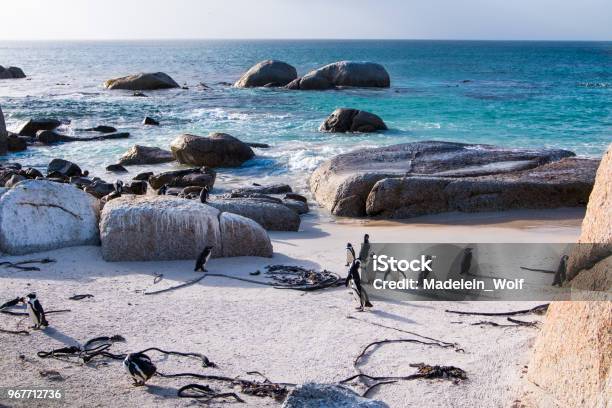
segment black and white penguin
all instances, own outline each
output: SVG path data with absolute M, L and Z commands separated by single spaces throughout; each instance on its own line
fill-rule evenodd
M 469 247 L 464 249 L 464 254 L 461 263 L 460 275 L 467 275 L 471 267 L 472 259 L 472 248 Z
M 345 282 L 345 286 L 350 286 L 352 290 L 353 295 L 355 299 L 359 304 L 356 310 L 363 311 L 365 306 L 366 307 L 370 308 L 374 306 L 370 303 L 367 293 L 361 284 L 361 279 L 359 274 L 359 270 L 362 263 L 358 259 L 353 261 L 349 270 L 348 275 Z
M 207 186 L 204 186 L 200 192 L 199 198 L 200 198 L 201 203 L 207 203 L 207 202 L 209 195 L 209 190 Z
M 346 250 L 346 262 L 345 266 L 350 266 L 356 258 L 354 249 L 351 243 L 347 243 Z
M 123 191 L 124 184 L 121 180 L 117 180 L 114 184 L 114 191 L 120 194 L 124 192 Z
M 161 187 L 160 187 L 157 193 L 157 195 L 165 195 L 168 189 L 168 184 L 165 184 Z
M 156 372 L 156 367 L 148 356 L 142 353 L 131 353 L 124 359 L 123 364 L 126 370 L 130 375 L 134 381 L 134 386 L 143 386 Z
M 199 256 L 196 261 L 194 272 L 195 271 L 207 272 L 206 268 L 205 267 L 212 254 L 213 246 L 206 246 Z
M 567 266 L 568 255 L 563 255 L 561 259 L 560 263 L 554 277 L 553 284 L 551 285 L 561 287 L 565 281 L 566 280 Z
M 38 300 L 35 293 L 30 293 L 25 297 L 20 300 L 26 304 L 27 310 L 30 317 L 34 325 L 31 327 L 34 329 L 39 329 L 43 326 L 48 326 L 48 322 L 46 318 L 44 310 L 41 304 Z

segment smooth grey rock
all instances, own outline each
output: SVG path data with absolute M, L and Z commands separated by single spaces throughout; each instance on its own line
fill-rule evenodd
M 62 159 L 54 159 L 47 165 L 47 174 L 50 174 L 56 172 L 66 177 L 77 177 L 82 175 L 82 171 L 78 165 L 69 161 Z
M 148 116 L 146 116 L 143 120 L 143 125 L 147 125 L 158 126 L 160 125 L 159 121 L 156 120 Z
M 204 167 L 200 168 L 196 168 L 164 172 L 150 176 L 148 180 L 151 187 L 157 190 L 166 184 L 170 187 L 207 186 L 211 192 L 216 178 L 216 172 L 209 168 Z
M 154 73 L 143 73 L 107 80 L 103 85 L 108 89 L 120 89 L 137 91 L 142 90 L 152 90 L 174 88 L 179 88 L 180 86 L 168 75 L 162 72 L 158 72 Z
M 237 167 L 241 165 L 246 161 L 254 157 L 254 153 L 250 147 L 233 136 L 223 133 L 210 133 L 207 137 L 203 137 L 189 134 L 184 134 L 177 137 L 171 144 L 171 150 L 175 157 L 180 163 L 199 166 L 218 167 Z
M 292 187 L 286 184 L 273 184 L 271 185 L 255 185 L 242 187 L 232 190 L 232 193 L 243 194 L 255 194 L 253 193 L 262 194 L 277 194 L 292 193 Z
M 361 397 L 350 389 L 334 384 L 327 384 L 308 383 L 299 385 L 293 390 L 289 394 L 281 408 L 390 408 L 384 402 Z
M 308 73 L 302 77 L 296 79 L 287 85 L 286 87 L 290 89 L 313 90 L 321 90 L 332 89 L 336 87 L 372 87 L 387 88 L 391 85 L 389 75 L 386 70 L 382 65 L 375 63 L 365 62 L 341 61 L 330 64 Z
M 97 245 L 99 241 L 98 221 L 99 209 L 97 200 L 70 184 L 64 184 L 41 180 L 27 180 L 19 183 L 0 197 L 0 251 L 15 255 L 79 245 Z
M 249 69 L 233 86 L 240 88 L 272 86 L 284 86 L 297 78 L 297 72 L 294 67 L 284 62 L 275 60 L 267 60 L 258 63 Z
M 101 198 L 110 194 L 115 190 L 114 185 L 100 180 L 96 180 L 90 184 L 85 186 L 83 190 L 89 194 L 90 194 L 97 198 Z
M 125 167 L 120 164 L 111 164 L 106 167 L 105 170 L 109 172 L 120 173 L 125 173 L 129 171 L 125 168 Z
M 309 212 L 309 208 L 307 203 L 299 200 L 287 199 L 283 199 L 281 203 L 294 211 L 298 214 L 305 214 Z
M 222 249 L 222 257 L 245 256 L 272 257 L 273 253 L 273 248 L 269 236 L 263 227 L 253 220 L 233 213 L 223 212 L 220 216 L 220 230 Z
M 483 211 L 522 208 L 549 208 L 568 206 L 584 205 L 592 188 L 597 160 L 575 159 L 559 160 L 573 156 L 573 152 L 550 149 L 508 149 L 487 145 L 475 145 L 447 142 L 429 141 L 396 145 L 380 148 L 359 150 L 337 156 L 319 166 L 310 178 L 310 186 L 316 200 L 336 215 L 356 217 L 368 215 L 389 218 L 401 218 L 450 211 Z
M 61 142 L 83 142 L 105 140 L 124 139 L 129 137 L 131 135 L 127 132 L 113 133 L 109 133 L 101 135 L 90 137 L 85 138 L 75 137 L 58 134 L 57 132 L 50 130 L 39 130 L 36 135 L 36 140 L 40 143 L 47 145 L 53 144 Z
M 114 133 L 118 131 L 115 127 L 104 125 L 98 125 L 98 126 L 91 128 L 82 129 L 82 131 L 92 132 L 107 133 Z
M 299 216 L 296 212 L 284 205 L 267 200 L 251 198 L 237 198 L 233 199 L 218 199 L 210 201 L 207 204 L 218 209 L 222 212 L 229 212 L 240 215 L 255 221 L 267 230 L 280 231 L 298 231 L 301 220 Z
M 378 116 L 372 113 L 355 109 L 339 108 L 334 111 L 320 126 L 319 131 L 337 133 L 354 132 L 369 133 L 388 129 L 383 120 Z
M 43 130 L 53 130 L 60 126 L 61 122 L 55 119 L 31 119 L 24 124 L 18 132 L 18 134 L 22 136 L 26 136 L 35 137 L 38 131 Z
M 132 165 L 155 164 L 170 162 L 175 160 L 172 152 L 156 147 L 151 147 L 139 145 L 136 145 L 129 148 L 127 152 L 122 155 L 119 159 L 119 163 L 125 165 Z

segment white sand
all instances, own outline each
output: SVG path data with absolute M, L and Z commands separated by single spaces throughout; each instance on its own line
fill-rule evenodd
M 466 352 L 409 344 L 386 345 L 378 349 L 360 368 L 373 375 L 406 375 L 414 372 L 409 363 L 455 365 L 466 370 L 470 380 L 457 385 L 447 380 L 419 380 L 382 386 L 370 396 L 387 402 L 391 407 L 509 407 L 520 393 L 518 389 L 538 329 L 482 327 L 469 325 L 486 318 L 454 315 L 443 312 L 446 308 L 489 311 L 517 310 L 537 304 L 521 302 L 414 302 L 392 303 L 373 300 L 374 310 L 359 314 L 345 287 L 309 293 L 278 289 L 209 276 L 198 284 L 164 294 L 145 297 L 141 291 L 161 289 L 197 277 L 191 261 L 143 263 L 104 263 L 98 247 L 78 247 L 19 257 L 4 257 L 4 260 L 29 259 L 46 256 L 58 259 L 56 264 L 43 265 L 41 272 L 22 272 L 0 268 L 0 302 L 35 290 L 46 310 L 72 308 L 72 313 L 49 315 L 50 328 L 24 337 L 0 333 L 0 386 L 61 388 L 67 393 L 64 402 L 70 406 L 102 406 L 125 407 L 193 405 L 192 400 L 175 398 L 178 387 L 201 380 L 153 378 L 147 387 L 134 387 L 118 361 L 88 366 L 37 357 L 35 352 L 84 342 L 95 336 L 122 334 L 128 342 L 114 344 L 112 352 L 136 351 L 152 346 L 186 352 L 201 352 L 219 365 L 218 369 L 201 369 L 194 360 L 150 353 L 162 373 L 189 371 L 247 377 L 245 372 L 255 370 L 265 373 L 271 380 L 298 383 L 309 381 L 335 382 L 356 373 L 351 363 L 365 345 L 380 339 L 415 338 L 409 335 L 351 319 L 347 315 L 458 343 Z M 496 214 L 449 215 L 423 218 L 409 223 L 346 221 L 332 222 L 316 213 L 305 218 L 300 233 L 271 233 L 276 254 L 273 259 L 247 258 L 213 259 L 207 269 L 243 277 L 269 264 L 295 264 L 328 269 L 345 275 L 343 246 L 349 241 L 358 244 L 366 231 L 374 242 L 574 242 L 579 233 L 582 210 L 551 211 Z M 0 315 L 0 328 L 25 330 L 30 322 L 19 317 Z M 279 406 L 274 400 L 250 397 L 247 407 Z M 65 381 L 52 382 L 38 374 L 42 370 L 58 370 Z M 96 297 L 79 301 L 67 300 L 70 295 L 92 293 Z M 153 286 L 153 274 L 164 273 L 164 280 Z M 2 400 L 0 405 L 20 406 L 12 401 Z M 215 389 L 227 389 L 222 383 L 211 383 Z M 525 320 L 542 320 L 541 316 L 528 316 Z M 503 323 L 504 317 L 487 319 Z M 209 406 L 229 406 L 220 402 Z

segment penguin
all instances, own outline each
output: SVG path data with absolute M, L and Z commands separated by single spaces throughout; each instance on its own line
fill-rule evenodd
M 34 324 L 32 327 L 34 329 L 39 329 L 43 326 L 48 327 L 48 322 L 46 319 L 44 310 L 41 304 L 38 300 L 35 293 L 30 293 L 25 297 L 20 300 L 26 304 L 27 310 L 29 315 L 31 319 Z
M 207 186 L 204 186 L 201 191 L 199 196 L 201 203 L 207 203 L 208 198 L 209 194 L 209 190 Z
M 563 255 L 557 270 L 554 276 L 553 284 L 551 285 L 561 287 L 563 283 L 564 283 L 566 279 L 567 263 L 568 257 L 567 255 Z
M 418 281 L 417 286 L 421 288 L 423 287 L 424 280 L 428 278 L 430 272 L 424 268 L 424 270 L 420 271 L 418 275 Z M 425 262 L 429 261 L 433 259 L 431 255 L 425 255 Z M 430 264 L 432 264 L 431 261 Z
M 124 359 L 123 364 L 126 370 L 130 375 L 134 381 L 133 386 L 143 386 L 156 372 L 156 367 L 145 353 L 131 353 Z
M 165 195 L 167 191 L 168 187 L 168 184 L 164 184 L 158 191 L 157 194 L 160 195 Z
M 355 252 L 351 243 L 347 243 L 346 250 L 346 262 L 345 266 L 347 266 L 352 265 L 353 261 L 356 259 Z
M 121 180 L 117 180 L 114 184 L 114 188 L 115 192 L 119 193 L 119 194 L 123 193 L 123 190 L 124 184 Z
M 205 268 L 206 265 L 208 261 L 212 254 L 212 252 L 213 246 L 206 246 L 197 259 L 194 271 L 208 272 Z
M 464 249 L 464 255 L 462 259 L 461 264 L 460 274 L 463 275 L 469 274 L 468 273 L 471 267 L 472 257 L 472 248 L 468 247 Z
M 357 259 L 353 261 L 349 270 L 348 275 L 345 281 L 345 286 L 348 287 L 350 283 L 354 298 L 359 304 L 356 310 L 363 311 L 365 306 L 369 308 L 373 307 L 369 300 L 367 293 L 361 284 L 361 278 L 360 280 L 359 270 L 361 265 L 361 261 Z

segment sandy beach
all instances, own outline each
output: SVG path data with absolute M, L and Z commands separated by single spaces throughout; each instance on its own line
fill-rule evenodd
M 4 373 L 1 386 L 60 388 L 65 391 L 65 402 L 73 406 L 191 406 L 194 400 L 176 398 L 176 390 L 187 383 L 210 384 L 215 390 L 227 390 L 226 384 L 187 378 L 170 379 L 154 376 L 145 387 L 133 387 L 120 362 L 103 359 L 86 364 L 39 358 L 35 352 L 83 343 L 94 337 L 120 334 L 128 341 L 114 344 L 111 352 L 122 353 L 157 347 L 167 350 L 204 353 L 219 368 L 198 368 L 198 362 L 188 358 L 150 353 L 161 373 L 192 372 L 258 379 L 245 373 L 257 370 L 275 382 L 300 383 L 309 382 L 334 383 L 357 373 L 352 361 L 368 343 L 383 339 L 420 338 L 413 335 L 370 324 L 375 323 L 456 344 L 465 351 L 410 343 L 382 345 L 362 361 L 358 368 L 370 375 L 407 375 L 416 371 L 408 364 L 420 363 L 457 366 L 467 371 L 468 380 L 456 384 L 446 379 L 403 381 L 378 387 L 367 396 L 386 402 L 390 407 L 471 407 L 478 406 L 499 407 L 520 406 L 520 387 L 538 329 L 527 327 L 500 327 L 471 325 L 484 319 L 479 316 L 462 316 L 445 313 L 445 309 L 485 311 L 507 311 L 537 306 L 535 302 L 386 302 L 373 298 L 374 309 L 359 314 L 348 290 L 343 287 L 307 293 L 269 287 L 217 277 L 207 277 L 194 285 L 158 295 L 145 296 L 142 292 L 163 289 L 201 276 L 193 271 L 193 261 L 104 263 L 99 246 L 67 248 L 19 257 L 3 257 L 8 261 L 48 257 L 58 261 L 31 272 L 0 268 L 0 297 L 3 301 L 35 291 L 46 310 L 71 309 L 68 313 L 49 314 L 50 328 L 23 336 L 0 333 L 3 352 L 0 369 Z M 270 232 L 275 254 L 272 259 L 248 257 L 212 259 L 208 271 L 264 281 L 265 277 L 248 275 L 270 264 L 300 265 L 320 269 L 325 268 L 345 276 L 345 242 L 359 243 L 364 233 L 369 233 L 373 242 L 574 242 L 579 235 L 584 209 L 561 209 L 557 210 L 470 214 L 450 214 L 417 218 L 407 223 L 340 219 L 333 221 L 316 210 L 304 218 L 299 232 Z M 31 323 L 25 318 L 2 314 L 0 328 L 24 331 Z M 245 397 L 247 407 L 281 406 L 270 398 Z M 40 375 L 45 370 L 56 370 L 61 376 L 61 382 Z M 76 294 L 91 294 L 95 297 L 76 301 L 67 299 Z M 355 381 L 350 387 L 361 394 L 366 388 Z M 527 321 L 541 321 L 543 316 L 529 315 Z M 163 274 L 162 281 L 154 285 L 154 274 Z M 214 402 L 209 406 L 229 406 L 223 402 Z M 487 318 L 502 324 L 506 318 Z M 38 406 L 54 406 L 51 401 Z

